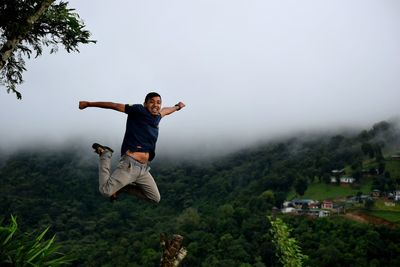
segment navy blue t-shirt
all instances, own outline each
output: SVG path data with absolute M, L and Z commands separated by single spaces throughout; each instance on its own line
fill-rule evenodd
M 149 160 L 151 161 L 155 155 L 156 142 L 158 137 L 158 126 L 161 119 L 161 115 L 153 116 L 143 105 L 139 104 L 133 105 L 125 105 L 125 112 L 128 116 L 126 124 L 126 129 L 121 149 L 121 155 L 125 154 L 127 150 L 134 152 L 136 151 L 141 152 L 150 152 Z

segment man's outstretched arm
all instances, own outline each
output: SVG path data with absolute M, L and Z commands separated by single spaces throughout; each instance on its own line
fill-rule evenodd
M 165 107 L 160 110 L 160 115 L 163 117 L 172 113 L 176 111 L 178 111 L 184 107 L 185 107 L 185 104 L 183 102 L 179 102 L 179 103 L 172 107 Z
M 125 112 L 125 104 L 109 102 L 96 102 L 80 101 L 79 104 L 79 109 L 84 109 L 88 107 L 94 107 L 107 109 L 111 109 L 122 112 Z

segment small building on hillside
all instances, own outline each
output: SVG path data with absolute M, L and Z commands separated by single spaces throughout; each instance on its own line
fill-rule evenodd
M 329 200 L 324 200 L 321 206 L 322 209 L 333 209 L 333 201 Z
M 286 208 L 282 208 L 281 211 L 282 213 L 286 214 L 290 213 L 291 214 L 297 214 L 297 209 L 296 209 L 292 207 L 284 207 Z
M 291 201 L 284 201 L 282 205 L 284 207 L 282 208 L 293 207 L 293 205 Z
M 355 182 L 355 178 L 351 177 L 341 177 L 340 179 L 340 183 L 343 184 L 353 184 Z
M 311 203 L 309 203 L 308 206 L 310 209 L 315 209 L 320 208 L 320 203 L 317 201 Z
M 381 191 L 377 189 L 373 189 L 375 190 L 372 190 L 371 195 L 373 197 L 380 197 L 381 195 Z
M 400 201 L 400 190 L 396 190 L 394 193 L 394 200 L 396 201 Z
M 291 201 L 292 205 L 295 207 L 300 208 L 304 206 L 305 205 L 309 206 L 315 204 L 316 202 L 316 201 L 309 199 L 295 199 Z
M 302 214 L 305 214 L 309 216 L 316 217 L 320 217 L 318 218 L 325 217 L 326 217 L 330 215 L 330 212 L 325 210 L 315 209 L 310 209 L 302 212 L 304 213 Z
M 319 213 L 319 217 L 328 217 L 330 214 L 330 212 L 325 210 L 320 210 Z

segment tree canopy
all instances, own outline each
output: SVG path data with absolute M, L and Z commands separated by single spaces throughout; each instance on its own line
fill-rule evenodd
M 24 57 L 29 59 L 33 54 L 36 58 L 41 55 L 44 47 L 50 47 L 50 53 L 56 52 L 60 44 L 64 47 L 67 52 L 79 52 L 78 45 L 92 43 L 96 42 L 90 39 L 90 32 L 85 29 L 85 25 L 75 10 L 68 7 L 68 2 L 59 1 L 57 4 L 55 0 L 2 0 L 0 4 L 0 83 L 6 87 L 7 92 L 14 92 L 19 100 L 23 95 L 16 89 L 17 85 L 23 82 L 22 72 L 26 70 Z

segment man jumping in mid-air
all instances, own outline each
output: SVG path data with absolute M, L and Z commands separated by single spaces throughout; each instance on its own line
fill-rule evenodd
M 111 159 L 113 151 L 111 148 L 95 143 L 91 146 L 100 157 L 99 170 L 99 190 L 103 195 L 111 200 L 115 200 L 118 194 L 122 192 L 133 194 L 143 199 L 158 203 L 160 200 L 160 194 L 154 179 L 150 173 L 149 162 L 153 160 L 155 153 L 156 142 L 158 137 L 158 126 L 161 118 L 185 107 L 184 103 L 180 102 L 174 106 L 161 108 L 162 98 L 158 93 L 152 92 L 147 94 L 143 105 L 139 104 L 132 105 L 109 102 L 97 102 L 79 101 L 79 109 L 84 109 L 88 107 L 93 107 L 111 109 L 128 114 L 125 133 L 121 149 L 121 158 L 116 169 L 111 174 Z

